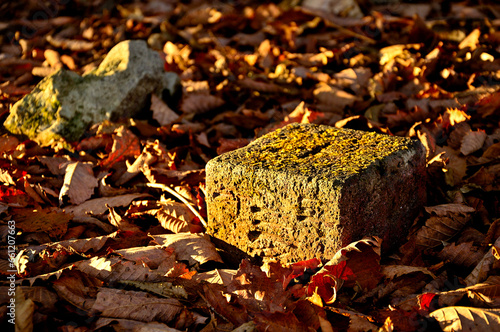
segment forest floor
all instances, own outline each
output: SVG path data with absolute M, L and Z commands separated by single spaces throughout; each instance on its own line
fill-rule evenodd
M 391 2 L 359 1 L 359 13 L 352 9 L 335 15 L 314 6 L 321 2 L 312 0 L 308 9 L 288 1 L 272 3 L 245 0 L 225 2 L 158 0 L 141 1 L 30 0 L 0 3 L 0 123 L 6 120 L 12 105 L 31 92 L 42 79 L 63 68 L 82 75 L 97 67 L 112 47 L 123 40 L 142 39 L 164 59 L 165 70 L 179 74 L 182 90 L 174 99 L 163 100 L 154 94 L 138 116 L 95 124 L 77 142 L 55 142 L 47 146 L 0 128 L 0 309 L 2 326 L 16 327 L 16 331 L 233 331 L 419 331 L 500 330 L 500 198 L 500 6 L 494 1 Z M 246 260 L 236 267 L 223 260 L 205 232 L 205 164 L 216 155 L 242 147 L 268 132 L 294 122 L 321 124 L 419 139 L 427 150 L 427 203 L 409 231 L 405 245 L 390 254 L 381 254 L 381 239 L 370 237 L 351 243 L 328 262 L 315 258 L 283 267 L 279 262 L 256 266 Z

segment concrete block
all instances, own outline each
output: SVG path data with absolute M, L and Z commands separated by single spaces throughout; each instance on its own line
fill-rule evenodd
M 425 182 L 425 150 L 418 140 L 374 133 L 309 124 L 292 124 L 261 137 L 243 148 L 223 154 L 209 161 L 206 167 L 208 222 L 208 232 L 222 249 L 237 260 L 247 255 L 261 257 L 265 260 L 276 259 L 284 263 L 295 262 L 316 257 L 325 260 L 330 259 L 339 248 L 371 234 L 383 238 L 384 249 L 392 248 L 401 242 L 426 199 Z

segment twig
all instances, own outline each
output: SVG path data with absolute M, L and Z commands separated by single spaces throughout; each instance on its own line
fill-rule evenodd
M 161 189 L 168 192 L 173 195 L 181 201 L 198 217 L 205 228 L 207 228 L 207 224 L 203 217 L 199 214 L 199 213 L 184 197 L 168 186 L 163 184 L 153 183 L 147 183 L 148 188 L 149 187 Z

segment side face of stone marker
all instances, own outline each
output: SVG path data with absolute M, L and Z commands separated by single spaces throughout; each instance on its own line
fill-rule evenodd
M 208 233 L 223 243 L 229 254 L 237 248 L 251 256 L 260 256 L 266 259 L 275 258 L 286 264 L 312 258 L 329 259 L 343 246 L 369 235 L 376 235 L 382 238 L 384 247 L 389 248 L 401 243 L 426 198 L 425 185 L 425 151 L 420 142 L 405 138 L 312 124 L 292 124 L 263 136 L 245 147 L 219 156 L 209 161 L 206 167 L 208 222 Z

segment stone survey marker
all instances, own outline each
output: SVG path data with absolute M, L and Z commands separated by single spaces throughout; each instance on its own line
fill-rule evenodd
M 208 232 L 222 244 L 223 249 L 230 254 L 238 255 L 239 249 L 251 256 L 260 256 L 265 259 L 274 258 L 286 263 L 313 258 L 329 259 L 342 247 L 365 236 L 374 235 L 381 237 L 386 248 L 392 247 L 403 240 L 420 207 L 425 203 L 425 151 L 420 142 L 405 138 L 360 131 L 308 124 L 292 124 L 263 136 L 245 147 L 219 156 L 210 161 L 206 167 L 208 218 Z

